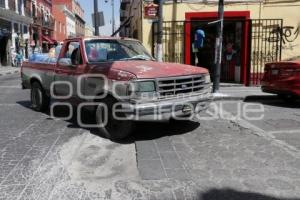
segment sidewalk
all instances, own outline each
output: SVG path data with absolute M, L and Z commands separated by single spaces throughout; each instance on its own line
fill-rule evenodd
M 221 86 L 220 91 L 219 93 L 214 95 L 214 100 L 236 100 L 263 99 L 272 99 L 276 98 L 276 95 L 262 92 L 260 87 L 249 87 L 238 85 L 236 86 L 230 86 L 232 87 L 225 86 Z
M 0 76 L 8 75 L 11 74 L 18 73 L 20 72 L 20 68 L 8 66 L 1 66 L 0 69 Z

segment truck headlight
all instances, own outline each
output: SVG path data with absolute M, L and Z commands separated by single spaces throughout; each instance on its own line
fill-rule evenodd
M 137 92 L 155 92 L 155 83 L 152 81 L 139 81 L 141 82 L 136 82 Z
M 156 88 L 156 86 L 154 81 L 136 81 L 138 82 L 133 82 L 131 85 L 130 83 L 128 95 L 132 98 L 137 98 L 141 99 L 147 98 L 145 99 L 154 98 L 156 97 L 156 92 L 155 94 Z
M 210 74 L 206 74 L 205 77 L 205 83 L 211 83 Z

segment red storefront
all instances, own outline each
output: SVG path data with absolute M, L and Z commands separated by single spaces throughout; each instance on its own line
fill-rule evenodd
M 221 80 L 228 82 L 237 82 L 245 84 L 247 83 L 247 66 L 249 62 L 249 47 L 248 43 L 249 33 L 249 25 L 250 11 L 226 11 L 224 14 L 224 21 L 223 51 L 225 55 L 227 51 L 236 55 L 231 55 L 223 56 L 221 70 Z M 186 23 L 185 30 L 186 34 L 185 41 L 185 63 L 188 64 L 198 65 L 207 67 L 211 69 L 213 68 L 216 32 L 216 27 L 213 22 L 218 19 L 218 12 L 192 12 L 190 13 L 186 13 L 185 18 L 186 21 L 193 21 L 193 23 Z M 206 33 L 205 41 L 210 43 L 206 49 L 202 51 L 202 56 L 198 51 L 197 56 L 193 56 L 193 49 L 191 46 L 193 42 L 194 33 L 197 28 L 203 29 Z M 192 61 L 196 57 L 204 58 L 205 62 L 196 63 Z M 210 61 L 206 61 L 210 59 Z

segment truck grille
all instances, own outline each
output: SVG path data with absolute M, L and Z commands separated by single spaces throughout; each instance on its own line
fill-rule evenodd
M 187 94 L 199 92 L 205 88 L 205 79 L 204 75 L 196 75 L 194 76 L 176 77 L 168 78 L 158 79 L 158 90 L 160 98 L 166 98 L 182 94 Z

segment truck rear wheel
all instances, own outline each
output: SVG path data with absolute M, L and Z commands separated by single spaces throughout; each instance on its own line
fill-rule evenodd
M 45 93 L 44 89 L 42 87 L 39 83 L 35 81 L 35 82 L 32 83 L 31 88 L 31 105 L 34 110 L 39 111 L 44 111 L 48 109 L 50 102 L 50 97 L 48 97 Z
M 127 120 L 125 120 L 115 119 L 113 113 L 113 107 L 116 102 L 118 101 L 111 97 L 108 97 L 102 101 L 107 107 L 107 112 L 106 114 L 105 110 L 102 105 L 99 105 L 96 109 L 96 123 L 99 125 L 104 124 L 104 126 L 103 127 L 99 127 L 99 130 L 102 134 L 105 137 L 112 140 L 118 140 L 123 139 L 129 136 L 133 128 L 133 121 Z M 125 115 L 123 114 L 118 114 L 118 117 L 125 119 Z M 105 125 L 105 118 L 107 119 L 107 123 Z

